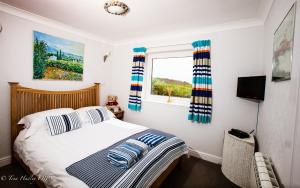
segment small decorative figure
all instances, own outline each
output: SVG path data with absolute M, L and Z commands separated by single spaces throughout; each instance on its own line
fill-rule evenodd
M 168 97 L 168 98 L 167 102 L 170 103 L 172 102 L 171 97 L 173 89 L 171 87 L 167 87 Z
M 121 111 L 121 109 L 118 105 L 117 99 L 119 98 L 116 96 L 111 96 L 110 94 L 107 98 L 107 102 L 106 105 L 107 109 L 113 112 L 117 112 Z

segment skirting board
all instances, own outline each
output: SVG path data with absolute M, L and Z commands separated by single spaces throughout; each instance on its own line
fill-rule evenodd
M 216 164 L 221 164 L 222 162 L 222 158 L 214 155 L 198 151 L 193 149 L 189 147 L 189 155 L 194 157 L 202 159 Z M 6 156 L 2 158 L 0 158 L 0 167 L 5 166 L 11 163 L 11 156 Z
M 0 167 L 8 165 L 11 163 L 11 156 L 6 156 L 2 158 L 0 158 Z
M 222 163 L 222 159 L 221 157 L 206 153 L 195 150 L 194 149 L 189 147 L 189 155 L 197 158 L 202 159 L 206 161 L 208 161 L 216 164 L 220 164 Z

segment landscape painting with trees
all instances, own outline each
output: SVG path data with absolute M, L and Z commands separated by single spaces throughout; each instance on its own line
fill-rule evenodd
M 60 38 L 40 32 L 35 31 L 33 32 L 34 38 L 33 46 L 34 48 L 34 52 L 33 57 L 34 61 L 33 66 L 33 79 L 52 80 L 82 80 L 83 74 L 83 66 L 84 44 Z

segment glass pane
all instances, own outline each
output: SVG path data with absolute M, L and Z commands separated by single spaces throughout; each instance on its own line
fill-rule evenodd
M 186 98 L 190 98 L 191 94 L 192 86 L 193 60 L 193 57 L 178 57 L 174 58 L 152 58 L 152 71 L 151 94 L 156 95 L 168 96 L 168 92 L 170 92 L 171 96 L 178 97 Z

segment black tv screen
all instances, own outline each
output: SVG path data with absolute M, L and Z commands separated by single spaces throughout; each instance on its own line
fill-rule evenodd
M 250 77 L 240 77 L 238 78 L 237 91 L 237 97 L 247 98 L 251 99 L 260 100 L 264 100 L 266 76 L 254 76 Z

